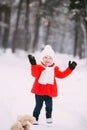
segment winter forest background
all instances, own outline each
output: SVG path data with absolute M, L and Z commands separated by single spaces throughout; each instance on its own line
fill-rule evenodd
M 17 49 L 21 49 L 30 52 L 28 51 L 35 52 L 36 50 L 40 50 L 47 44 L 51 44 L 54 50 L 60 53 L 64 53 L 71 54 L 75 56 L 79 56 L 80 58 L 87 57 L 87 0 L 0 0 L 0 49 L 4 51 L 8 48 L 11 48 L 13 53 L 16 52 Z

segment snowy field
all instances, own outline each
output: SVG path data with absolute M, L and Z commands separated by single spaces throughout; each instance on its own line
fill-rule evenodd
M 32 112 L 35 104 L 34 99 L 34 95 L 30 92 L 34 79 L 31 75 L 30 70 L 30 65 L 28 61 L 27 54 L 23 52 L 16 52 L 16 54 L 12 54 L 10 50 L 7 50 L 5 54 L 0 51 L 0 130 L 10 130 L 11 126 L 15 121 L 18 115 L 23 115 L 27 114 L 32 115 Z M 68 55 L 60 54 L 56 54 L 56 63 L 60 68 L 60 70 L 64 70 L 67 66 L 69 60 L 75 60 L 78 64 L 77 68 L 74 71 L 70 76 L 64 79 L 57 79 L 58 85 L 59 95 L 58 97 L 53 99 L 54 104 L 53 107 L 53 120 L 54 122 L 52 127 L 40 126 L 36 126 L 36 127 L 31 125 L 31 130 L 37 130 L 44 129 L 49 130 L 47 129 L 56 130 L 87 130 L 87 63 L 86 59 L 79 60 L 81 59 L 77 58 L 72 57 L 74 56 Z M 45 106 L 43 106 L 40 117 L 39 121 L 44 124 L 45 122 Z M 38 51 L 37 53 L 35 53 L 37 61 L 39 61 L 38 57 L 39 53 Z

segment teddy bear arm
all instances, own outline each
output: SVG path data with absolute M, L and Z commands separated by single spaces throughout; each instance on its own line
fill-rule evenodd
M 22 126 L 20 122 L 17 122 L 14 124 L 13 125 L 11 128 L 11 130 L 22 130 Z
M 24 126 L 23 125 L 24 130 L 30 130 L 30 125 L 28 124 Z

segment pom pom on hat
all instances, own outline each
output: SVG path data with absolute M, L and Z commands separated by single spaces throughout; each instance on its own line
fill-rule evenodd
M 53 58 L 54 60 L 54 55 L 55 55 L 53 50 L 51 46 L 50 45 L 46 45 L 42 52 L 41 53 L 41 58 L 46 57 L 44 56 L 49 56 Z

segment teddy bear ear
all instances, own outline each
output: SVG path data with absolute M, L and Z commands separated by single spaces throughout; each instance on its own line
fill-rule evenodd
M 22 115 L 18 115 L 17 119 L 20 120 L 23 116 Z

